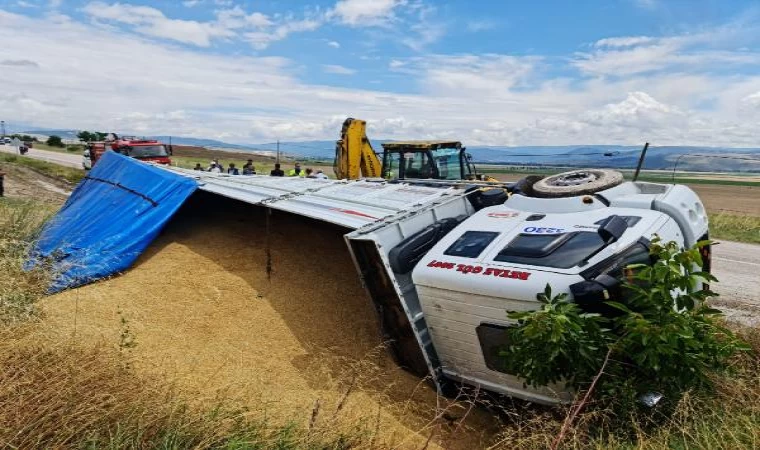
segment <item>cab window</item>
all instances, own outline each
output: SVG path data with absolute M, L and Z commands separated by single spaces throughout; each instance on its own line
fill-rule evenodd
M 652 263 L 648 246 L 640 242 L 638 242 L 631 247 L 618 254 L 611 257 L 588 269 L 580 274 L 587 279 L 592 279 L 601 274 L 606 274 L 615 278 L 633 283 L 635 280 L 636 270 L 627 266 L 638 264 L 646 264 L 648 265 Z
M 498 236 L 499 232 L 473 231 L 467 231 L 454 242 L 444 253 L 445 255 L 472 258 L 478 257 L 487 246 Z
M 461 173 L 460 150 L 455 148 L 446 148 L 432 151 L 436 170 L 437 170 L 439 179 L 445 179 L 454 180 L 462 178 Z
M 404 172 L 404 178 L 432 178 L 433 176 L 432 162 L 426 152 L 409 152 L 403 154 Z
M 550 235 L 521 234 L 516 237 L 494 257 L 496 261 L 547 267 L 553 267 L 567 269 L 578 265 L 587 258 L 601 250 L 606 245 L 597 232 L 573 232 L 564 234 Z

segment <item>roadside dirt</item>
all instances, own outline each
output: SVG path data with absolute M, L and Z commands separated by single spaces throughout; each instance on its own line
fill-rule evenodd
M 4 183 L 5 190 L 4 195 L 10 198 L 19 198 L 40 200 L 45 202 L 59 204 L 66 200 L 73 187 L 70 183 L 43 175 L 29 168 L 19 165 L 11 163 L 0 164 L 0 172 L 5 172 Z
M 254 162 L 267 162 L 272 163 L 275 159 L 273 156 L 263 155 L 247 152 L 238 152 L 219 150 L 213 150 L 202 147 L 193 146 L 173 145 L 173 155 L 185 157 L 194 157 L 208 159 L 212 159 L 217 158 L 221 160 L 236 160 L 245 161 L 252 158 Z
M 760 216 L 760 186 L 743 186 L 711 185 L 691 184 L 690 187 L 697 192 L 709 212 L 716 213 L 723 212 L 729 214 Z

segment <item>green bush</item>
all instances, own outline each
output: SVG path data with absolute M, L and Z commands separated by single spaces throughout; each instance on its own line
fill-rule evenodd
M 606 302 L 620 313 L 617 317 L 607 317 L 583 312 L 579 306 L 566 300 L 566 294 L 552 296 L 550 286 L 538 297 L 543 306 L 534 312 L 508 312 L 508 317 L 517 321 L 517 326 L 507 329 L 510 345 L 501 352 L 506 370 L 524 379 L 528 385 L 538 386 L 560 382 L 575 390 L 586 390 L 605 364 L 604 369 L 596 384 L 593 396 L 603 404 L 626 410 L 633 408 L 637 397 L 648 392 L 661 393 L 672 402 L 678 400 L 685 391 L 711 389 L 711 375 L 727 369 L 730 358 L 739 351 L 749 349 L 732 332 L 721 326 L 719 319 L 720 312 L 706 305 L 705 300 L 717 294 L 707 289 L 701 289 L 702 283 L 716 282 L 715 277 L 703 271 L 700 249 L 710 242 L 701 242 L 686 250 L 680 250 L 676 242 L 664 243 L 656 236 L 651 243 L 652 265 L 631 265 L 626 268 L 636 274 L 632 280 L 623 282 L 623 299 Z
M 53 147 L 57 147 L 64 148 L 65 146 L 60 136 L 52 135 L 47 139 L 46 144 Z

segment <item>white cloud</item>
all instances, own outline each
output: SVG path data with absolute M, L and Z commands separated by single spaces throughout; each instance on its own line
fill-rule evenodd
M 760 91 L 758 91 L 743 98 L 741 101 L 743 104 L 751 107 L 760 109 Z
M 263 49 L 267 47 L 273 42 L 279 41 L 285 39 L 291 34 L 297 32 L 303 32 L 315 30 L 321 26 L 321 22 L 317 20 L 311 19 L 294 20 L 290 19 L 270 30 L 263 31 L 249 32 L 244 34 L 245 39 L 256 49 Z
M 86 4 L 82 10 L 97 22 L 117 23 L 131 26 L 130 30 L 143 35 L 207 48 L 218 40 L 239 40 L 246 41 L 257 50 L 263 50 L 275 42 L 283 40 L 296 33 L 313 32 L 329 22 L 370 30 L 381 26 L 387 33 L 376 35 L 386 39 L 392 39 L 419 51 L 445 34 L 445 27 L 441 22 L 432 23 L 427 19 L 436 10 L 418 0 L 339 0 L 332 9 L 324 10 L 319 8 L 307 9 L 300 15 L 292 12 L 280 13 L 270 16 L 260 12 L 247 13 L 240 5 L 228 0 L 213 0 L 213 4 L 222 7 L 214 11 L 215 20 L 202 21 L 177 19 L 168 17 L 157 7 L 122 3 L 108 3 L 98 0 Z M 187 7 L 195 7 L 204 0 L 185 0 L 182 4 Z M 329 41 L 328 45 L 339 49 L 340 44 L 336 41 Z M 396 12 L 405 7 L 403 13 L 397 17 Z M 388 34 L 391 25 L 397 30 Z
M 298 19 L 289 14 L 279 18 L 277 22 L 262 12 L 253 12 L 249 14 L 238 5 L 230 8 L 216 10 L 216 20 L 204 22 L 168 18 L 158 9 L 148 6 L 139 6 L 119 3 L 109 4 L 98 1 L 86 5 L 82 10 L 94 19 L 130 25 L 135 32 L 148 36 L 176 41 L 201 47 L 208 47 L 217 39 L 242 39 L 248 41 L 257 49 L 264 49 L 273 42 L 281 40 L 296 32 L 313 31 L 321 25 L 321 21 L 314 19 Z M 220 6 L 230 6 L 229 2 L 216 2 Z
M 372 138 L 454 138 L 470 144 L 539 145 L 580 143 L 593 144 L 632 144 L 647 139 L 658 145 L 757 145 L 757 125 L 760 114 L 760 74 L 705 70 L 702 60 L 731 60 L 744 65 L 754 55 L 725 48 L 700 49 L 690 43 L 669 53 L 684 70 L 587 72 L 585 77 L 551 74 L 572 72 L 576 59 L 563 66 L 562 59 L 494 54 L 434 55 L 393 59 L 388 63 L 390 75 L 406 77 L 411 94 L 368 89 L 346 88 L 306 83 L 298 78 L 306 68 L 287 59 L 218 54 L 213 51 L 136 37 L 115 27 L 100 27 L 74 19 L 50 21 L 0 11 L 0 40 L 2 47 L 3 94 L 0 98 L 0 110 L 15 112 L 13 120 L 38 126 L 110 130 L 141 134 L 167 134 L 214 138 L 243 143 L 301 139 L 335 139 L 345 116 L 367 119 Z M 299 17 L 271 16 L 272 25 L 259 29 L 247 24 L 228 32 L 264 32 L 274 36 L 285 23 L 307 20 Z M 131 19 L 139 27 L 163 19 L 150 7 Z M 151 64 L 100 64 L 97 71 L 81 61 L 112 61 L 116 54 L 122 61 L 147 61 Z M 668 45 L 668 37 L 627 47 L 593 47 L 597 49 L 622 49 Z M 280 35 L 319 25 L 318 16 L 309 23 L 286 27 Z M 237 12 L 227 19 L 243 20 Z M 669 67 L 660 60 L 655 67 Z M 384 77 L 382 86 L 393 85 Z
M 324 17 L 327 21 L 365 30 L 372 40 L 393 40 L 419 52 L 432 43 L 440 39 L 446 32 L 447 24 L 442 20 L 432 20 L 436 12 L 436 7 L 421 0 L 338 0 L 334 7 L 326 12 Z M 376 32 L 379 27 L 382 31 Z
M 96 19 L 112 21 L 135 26 L 135 31 L 145 35 L 172 40 L 183 43 L 204 47 L 208 47 L 213 39 L 234 36 L 233 32 L 226 28 L 217 24 L 189 20 L 169 19 L 159 10 L 148 6 L 137 6 L 117 3 L 109 5 L 101 2 L 93 2 L 86 5 L 82 10 L 87 14 Z
M 26 67 L 39 67 L 39 64 L 33 61 L 26 59 L 19 59 L 15 60 L 4 60 L 0 61 L 0 66 L 5 66 Z
M 590 53 L 576 53 L 573 66 L 588 74 L 598 76 L 627 76 L 640 73 L 659 71 L 683 71 L 687 70 L 725 68 L 730 65 L 750 65 L 760 63 L 760 53 L 736 51 L 734 35 L 738 32 L 733 27 L 693 34 L 688 34 L 658 38 L 643 36 L 616 37 L 601 39 L 594 44 L 595 50 Z
M 254 12 L 248 15 L 238 4 L 234 8 L 228 9 L 224 9 L 216 11 L 217 21 L 218 25 L 230 29 L 237 29 L 250 27 L 257 28 L 264 28 L 272 26 L 273 23 L 269 16 L 259 12 Z
M 599 40 L 593 45 L 596 47 L 628 47 L 638 45 L 651 43 L 651 42 L 655 41 L 655 38 L 646 36 L 628 36 L 626 37 L 619 37 L 607 38 Z
M 414 19 L 411 23 L 403 25 L 404 29 L 401 35 L 406 36 L 401 42 L 410 48 L 418 52 L 422 52 L 428 45 L 435 42 L 445 35 L 447 28 L 447 24 L 443 21 L 433 19 L 436 12 L 436 8 L 420 3 L 415 3 L 410 6 L 414 13 Z
M 331 13 L 336 17 L 344 24 L 351 26 L 358 27 L 370 25 L 380 25 L 392 20 L 394 17 L 394 10 L 398 7 L 406 4 L 406 0 L 339 0 Z
M 439 95 L 470 93 L 478 92 L 498 96 L 509 95 L 510 89 L 527 79 L 540 59 L 536 57 L 518 57 L 503 55 L 491 54 L 487 55 L 433 55 L 422 57 L 410 58 L 404 61 L 394 60 L 390 62 L 390 69 L 410 74 L 417 74 L 422 76 L 423 88 L 432 94 Z
M 322 65 L 322 68 L 325 73 L 344 75 L 352 75 L 356 73 L 356 70 L 344 67 L 345 66 L 329 64 L 324 64 L 326 65 Z
M 38 5 L 31 3 L 30 3 L 26 1 L 20 0 L 16 2 L 16 6 L 24 8 L 36 8 L 39 6 Z
M 496 22 L 490 19 L 482 19 L 478 20 L 472 20 L 467 22 L 466 27 L 467 31 L 474 32 L 478 32 L 487 31 L 495 29 L 497 25 Z
M 48 5 L 50 9 L 55 9 L 59 8 L 62 4 L 62 0 L 49 0 Z

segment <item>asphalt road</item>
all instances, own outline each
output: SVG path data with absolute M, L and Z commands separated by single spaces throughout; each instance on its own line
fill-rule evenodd
M 725 312 L 729 319 L 751 326 L 760 326 L 760 246 L 720 240 L 713 250 L 713 274 L 721 281 L 712 287 L 721 296 L 713 300 L 714 305 Z
M 28 153 L 24 156 L 74 168 L 82 168 L 82 157 L 81 153 L 70 154 L 36 149 L 31 148 Z M 0 151 L 2 152 L 14 154 L 19 154 L 17 148 L 5 145 L 0 145 Z

